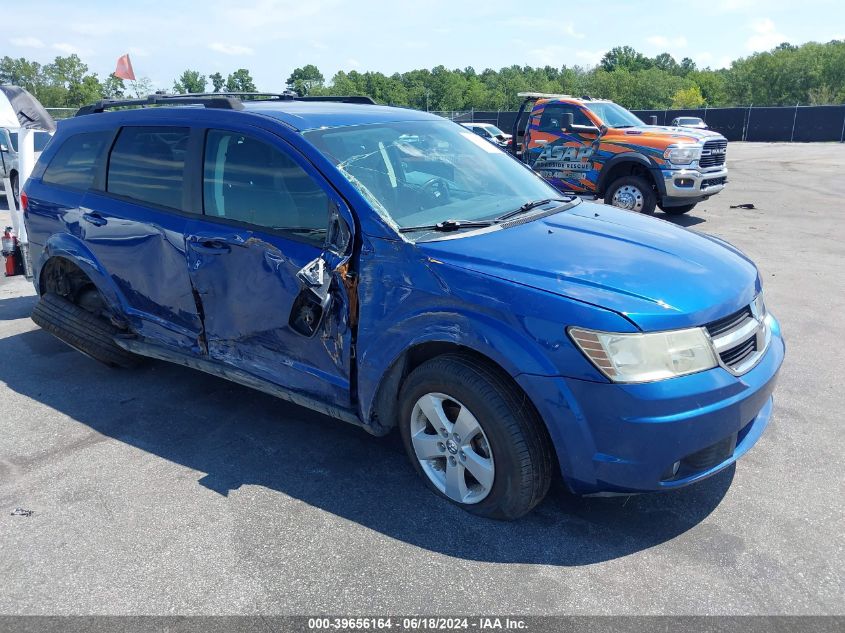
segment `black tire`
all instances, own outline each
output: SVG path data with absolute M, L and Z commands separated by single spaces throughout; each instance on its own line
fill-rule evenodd
M 512 520 L 525 515 L 546 496 L 551 482 L 554 460 L 551 443 L 543 423 L 526 396 L 498 371 L 468 356 L 460 355 L 443 355 L 427 361 L 411 372 L 400 389 L 400 432 L 411 463 L 431 490 L 471 513 L 493 519 Z M 415 402 L 428 393 L 442 393 L 464 404 L 474 415 L 487 438 L 495 461 L 495 472 L 493 483 L 487 496 L 477 503 L 461 503 L 450 498 L 439 490 L 424 472 L 411 443 L 411 421 Z
M 45 293 L 35 307 L 31 316 L 32 320 L 42 328 L 77 350 L 96 360 L 113 367 L 131 368 L 138 364 L 140 358 L 115 344 L 114 337 L 121 331 L 102 318 L 85 310 L 57 294 Z
M 642 177 L 634 176 L 625 176 L 612 182 L 605 193 L 604 202 L 605 204 L 622 208 L 621 205 L 614 205 L 613 199 L 617 191 L 625 187 L 636 189 L 639 193 L 641 206 L 639 210 L 633 208 L 629 210 L 646 214 L 650 214 L 654 213 L 657 202 L 657 198 L 652 183 Z
M 689 205 L 666 207 L 660 206 L 660 208 L 665 214 L 676 216 L 685 214 L 692 210 L 697 204 L 689 204 Z
M 20 203 L 19 178 L 17 174 L 11 174 L 10 180 L 13 198 L 18 206 Z

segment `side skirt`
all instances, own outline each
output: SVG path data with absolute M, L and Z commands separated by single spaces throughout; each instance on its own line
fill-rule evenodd
M 134 339 L 115 337 L 115 343 L 124 349 L 136 354 L 185 366 L 258 390 L 281 399 L 360 427 L 373 434 L 373 429 L 368 425 L 364 424 L 353 410 L 331 405 L 311 397 L 291 390 L 238 369 L 213 361 L 195 357 L 177 352 L 164 347 L 147 343 Z

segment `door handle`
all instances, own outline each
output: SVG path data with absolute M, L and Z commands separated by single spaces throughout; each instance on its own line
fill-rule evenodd
M 227 253 L 231 251 L 231 246 L 224 242 L 217 240 L 204 240 L 202 241 L 196 241 L 192 243 L 191 248 L 197 252 L 212 255 Z
M 107 223 L 107 219 L 103 217 L 98 213 L 94 212 L 83 213 L 82 217 L 84 220 L 96 226 L 103 226 Z

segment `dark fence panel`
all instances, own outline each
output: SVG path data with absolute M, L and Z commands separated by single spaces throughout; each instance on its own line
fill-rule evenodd
M 722 134 L 730 141 L 756 141 L 761 142 L 790 141 L 802 142 L 845 141 L 845 105 L 827 106 L 769 107 L 741 107 L 673 110 L 633 110 L 634 114 L 649 124 L 651 116 L 657 116 L 657 125 L 670 125 L 673 119 L 680 116 L 693 116 L 703 118 L 710 128 Z M 475 111 L 473 120 L 494 123 L 504 131 L 510 133 L 517 113 L 513 111 Z
M 793 140 L 803 142 L 838 141 L 842 141 L 845 128 L 845 106 L 812 106 L 798 108 Z
M 763 142 L 790 141 L 796 114 L 796 108 L 770 107 L 762 107 L 760 108 L 751 108 L 748 119 L 745 140 Z

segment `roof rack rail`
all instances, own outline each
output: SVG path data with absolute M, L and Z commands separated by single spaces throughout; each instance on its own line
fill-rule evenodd
M 108 109 L 135 106 L 150 106 L 176 103 L 180 105 L 201 105 L 208 108 L 243 110 L 243 100 L 318 101 L 376 105 L 375 101 L 370 96 L 336 96 L 332 95 L 320 96 L 308 96 L 300 97 L 294 94 L 288 93 L 240 92 L 227 92 L 225 93 L 195 93 L 170 95 L 162 94 L 153 94 L 144 98 L 132 99 L 106 99 L 80 108 L 75 116 L 84 115 L 103 112 Z
M 519 92 L 516 96 L 527 98 L 541 99 L 546 98 L 572 98 L 572 96 L 567 94 L 553 94 L 549 93 L 529 92 Z
M 144 98 L 134 99 L 111 99 L 101 100 L 95 103 L 81 107 L 77 112 L 75 116 L 104 112 L 106 110 L 120 107 L 157 105 L 169 103 L 177 103 L 185 105 L 202 105 L 207 108 L 238 110 L 244 109 L 240 99 L 219 93 L 212 96 L 208 94 L 191 94 L 169 95 L 153 94 Z

